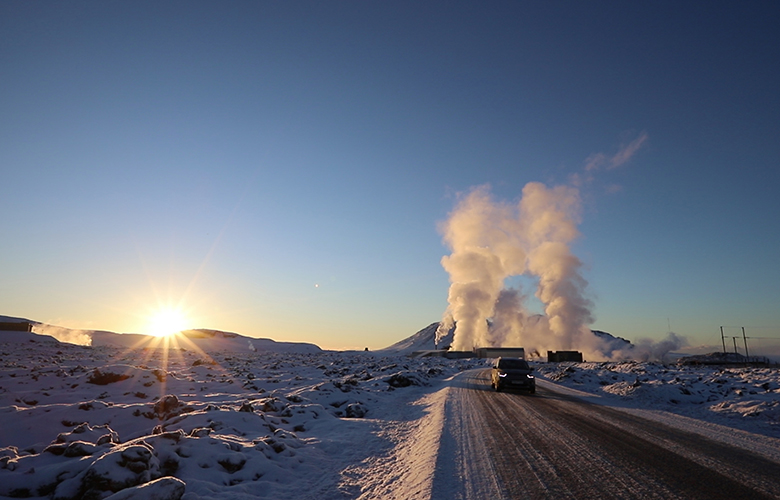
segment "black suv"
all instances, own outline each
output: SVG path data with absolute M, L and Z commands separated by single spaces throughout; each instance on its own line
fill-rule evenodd
M 498 358 L 493 366 L 491 374 L 491 386 L 497 391 L 504 389 L 519 389 L 528 390 L 531 394 L 535 393 L 536 386 L 534 377 L 531 373 L 533 370 L 525 360 L 518 358 Z

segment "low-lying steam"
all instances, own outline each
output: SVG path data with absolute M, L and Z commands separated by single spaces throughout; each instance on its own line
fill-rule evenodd
M 92 342 L 92 339 L 89 331 L 80 330 L 76 330 L 45 324 L 35 324 L 33 327 L 33 332 L 42 335 L 48 335 L 62 342 L 80 345 L 90 346 Z

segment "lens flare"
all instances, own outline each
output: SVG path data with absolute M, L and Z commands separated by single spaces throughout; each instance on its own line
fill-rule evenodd
M 148 323 L 147 334 L 158 337 L 164 337 L 178 333 L 189 328 L 189 321 L 185 313 L 178 309 L 168 308 L 170 309 L 161 309 L 152 314 Z

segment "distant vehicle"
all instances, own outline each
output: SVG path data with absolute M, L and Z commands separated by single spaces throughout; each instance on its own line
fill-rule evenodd
M 536 389 L 535 378 L 532 374 L 533 370 L 525 360 L 517 358 L 511 358 L 501 357 L 496 360 L 491 371 L 491 385 L 497 392 L 506 389 L 517 389 L 530 391 L 529 393 L 534 394 Z

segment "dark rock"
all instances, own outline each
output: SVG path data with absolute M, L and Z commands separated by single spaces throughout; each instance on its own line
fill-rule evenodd
M 114 372 L 101 372 L 97 367 L 88 377 L 86 382 L 97 385 L 106 385 L 117 382 L 129 379 L 131 375 L 112 373 Z
M 185 492 L 186 486 L 184 482 L 174 477 L 163 477 L 147 483 L 122 490 L 106 498 L 105 500 L 180 500 Z
M 364 418 L 368 410 L 362 404 L 358 403 L 353 403 L 348 405 L 347 406 L 345 412 L 347 418 Z

